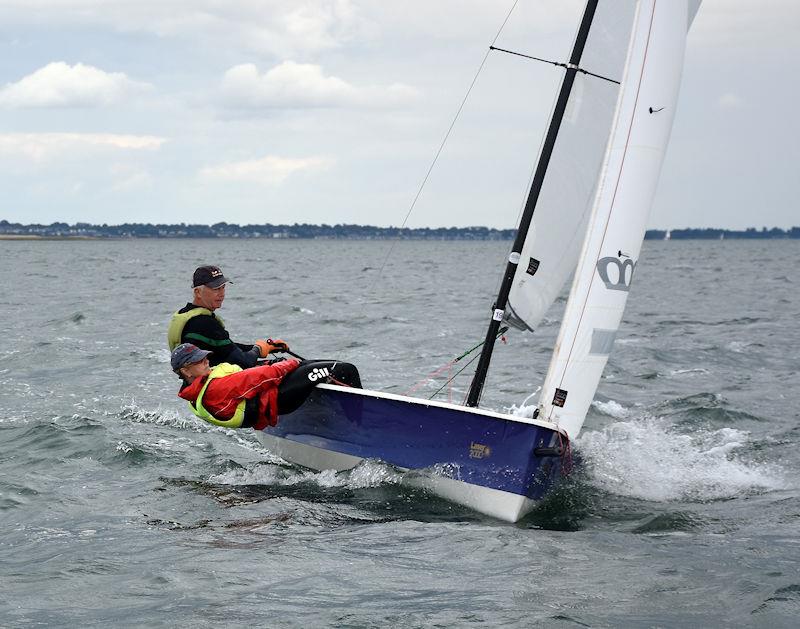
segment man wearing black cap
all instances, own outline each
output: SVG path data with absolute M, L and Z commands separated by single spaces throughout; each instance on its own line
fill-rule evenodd
M 225 287 L 230 281 L 217 266 L 201 266 L 196 269 L 193 276 L 193 301 L 174 313 L 168 329 L 168 341 L 170 352 L 182 343 L 192 343 L 201 349 L 214 353 L 210 357 L 212 366 L 222 363 L 228 363 L 240 366 L 244 369 L 255 366 L 259 358 L 266 358 L 272 351 L 289 349 L 283 341 L 256 340 L 255 344 L 241 344 L 232 342 L 221 318 L 213 312 L 222 306 L 225 295 Z

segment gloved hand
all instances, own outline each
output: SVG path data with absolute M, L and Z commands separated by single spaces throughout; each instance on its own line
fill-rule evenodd
M 255 342 L 254 345 L 259 348 L 259 358 L 266 358 L 270 353 L 278 351 L 284 351 L 288 350 L 288 346 L 284 341 L 268 339 L 266 340 L 260 339 Z
M 286 342 L 279 339 L 267 339 L 267 343 L 271 345 L 274 349 L 270 351 L 278 351 L 285 352 L 289 350 L 289 346 Z

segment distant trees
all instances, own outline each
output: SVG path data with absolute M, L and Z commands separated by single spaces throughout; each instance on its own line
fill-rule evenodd
M 729 230 L 717 228 L 689 229 L 674 229 L 669 231 L 661 230 L 651 230 L 646 233 L 646 239 L 699 240 L 742 239 L 775 239 L 800 238 L 800 227 L 793 227 L 787 231 L 777 228 L 768 229 L 764 227 L 760 230 L 751 227 L 744 230 Z
M 48 237 L 135 238 L 279 238 L 302 239 L 385 239 L 390 238 L 444 240 L 496 240 L 513 238 L 514 233 L 512 229 L 500 230 L 481 226 L 461 228 L 456 227 L 440 228 L 404 228 L 341 224 L 331 225 L 302 224 L 278 225 L 267 224 L 242 226 L 221 222 L 212 225 L 188 224 L 146 224 L 126 223 L 119 225 L 91 225 L 87 223 L 78 223 L 73 226 L 59 222 L 46 226 L 37 224 L 27 225 L 1 220 L 0 225 L 0 235 Z
M 0 236 L 54 238 L 270 238 L 293 239 L 360 239 L 473 240 L 508 240 L 514 237 L 515 229 L 498 229 L 482 226 L 460 227 L 431 227 L 409 228 L 343 224 L 282 224 L 240 225 L 221 222 L 212 225 L 190 224 L 154 224 L 126 223 L 119 225 L 95 225 L 80 222 L 72 225 L 62 222 L 55 222 L 49 225 L 12 223 L 6 220 L 0 220 Z M 671 239 L 676 240 L 698 239 L 707 240 L 732 239 L 800 239 L 800 226 L 786 230 L 763 227 L 759 230 L 752 227 L 742 231 L 715 228 L 662 230 L 648 230 L 645 238 L 651 240 Z

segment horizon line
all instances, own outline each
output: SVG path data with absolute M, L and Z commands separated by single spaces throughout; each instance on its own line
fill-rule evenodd
M 287 227 L 350 228 L 354 227 L 381 230 L 391 229 L 396 230 L 473 230 L 477 229 L 502 232 L 516 230 L 516 227 L 492 227 L 484 225 L 451 226 L 398 226 L 390 225 L 386 226 L 357 223 L 309 223 L 305 222 L 283 223 L 230 223 L 226 221 L 220 221 L 216 223 L 185 223 L 124 222 L 114 224 L 77 221 L 71 224 L 65 221 L 54 221 L 50 223 L 23 223 L 13 222 L 6 219 L 0 219 L 0 226 L 16 226 L 24 228 L 37 227 L 51 227 L 64 225 L 68 228 L 98 228 L 143 227 L 147 226 L 156 227 L 197 227 L 212 228 L 225 226 L 235 228 L 262 227 L 283 228 Z M 800 229 L 800 226 L 782 227 L 775 226 L 769 227 L 764 226 L 758 227 L 752 226 L 741 228 L 713 226 L 715 227 L 673 227 L 669 228 L 657 227 L 647 228 L 645 232 L 708 231 L 749 232 L 790 231 Z

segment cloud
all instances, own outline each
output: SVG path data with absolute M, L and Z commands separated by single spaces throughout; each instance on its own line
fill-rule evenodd
M 202 169 L 199 174 L 202 179 L 213 181 L 251 182 L 272 185 L 276 185 L 281 183 L 294 173 L 305 171 L 323 170 L 329 168 L 334 163 L 331 159 L 320 157 L 298 158 L 287 158 L 275 156 L 268 156 L 259 159 L 227 163 Z
M 65 154 L 73 158 L 77 155 L 104 150 L 158 150 L 166 139 L 154 136 L 77 133 L 10 133 L 0 135 L 0 155 L 22 157 L 35 162 L 41 162 Z
M 723 109 L 738 109 L 743 107 L 744 103 L 743 99 L 739 96 L 735 94 L 729 92 L 724 94 L 719 98 L 718 103 L 719 107 Z
M 54 107 L 96 107 L 110 105 L 123 100 L 130 95 L 153 88 L 149 84 L 132 81 L 123 73 L 109 73 L 95 67 L 78 63 L 72 66 L 62 62 L 52 62 L 15 83 L 7 84 L 0 92 L 0 106 L 11 108 Z
M 338 47 L 342 43 L 350 38 L 350 33 L 358 22 L 356 10 L 348 0 L 339 0 L 332 2 L 319 2 L 315 4 L 310 3 L 298 8 L 292 9 L 280 16 L 278 22 L 281 26 L 285 36 L 293 42 L 303 42 L 306 50 L 321 50 Z
M 281 56 L 289 54 L 314 53 L 339 47 L 370 27 L 359 16 L 352 0 L 309 0 L 299 3 L 276 0 L 173 0 L 166 2 L 155 0 L 4 0 L 0 5 L 0 20 L 6 26 L 47 23 L 61 26 L 94 25 L 123 32 L 141 32 L 153 34 L 159 37 L 179 37 Z
M 418 95 L 414 88 L 401 84 L 395 84 L 384 87 L 357 87 L 335 76 L 325 76 L 320 65 L 298 63 L 291 61 L 285 61 L 261 75 L 254 64 L 243 64 L 233 67 L 226 72 L 222 81 L 222 96 L 229 105 L 242 108 L 323 107 L 363 107 L 368 108 L 396 107 L 412 102 Z
M 154 178 L 149 171 L 138 166 L 120 162 L 110 164 L 108 168 L 109 179 L 113 182 L 110 189 L 116 192 L 127 192 L 152 187 Z

